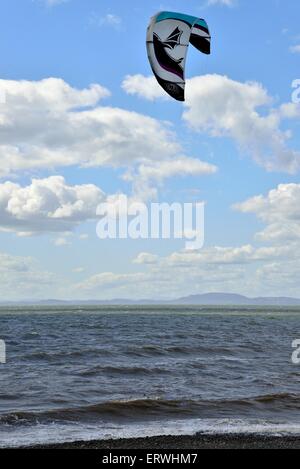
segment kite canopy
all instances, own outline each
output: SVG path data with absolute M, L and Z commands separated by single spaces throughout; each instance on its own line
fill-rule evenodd
M 150 63 L 154 74 L 158 82 L 169 95 L 179 101 L 185 101 L 185 65 L 189 44 L 191 44 L 204 54 L 210 54 L 211 48 L 211 38 L 207 24 L 205 20 L 195 17 L 179 13 L 167 12 L 161 12 L 152 17 L 147 33 L 147 50 Z

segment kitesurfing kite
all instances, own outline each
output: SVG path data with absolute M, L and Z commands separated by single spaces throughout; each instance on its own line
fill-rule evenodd
M 154 74 L 158 82 L 167 93 L 178 101 L 185 101 L 185 65 L 189 44 L 191 44 L 204 54 L 210 54 L 211 48 L 211 38 L 207 24 L 205 20 L 195 17 L 179 13 L 167 12 L 161 12 L 152 17 L 147 33 L 147 50 L 150 63 Z

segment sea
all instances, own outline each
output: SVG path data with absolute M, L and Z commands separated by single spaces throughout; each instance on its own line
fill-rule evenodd
M 300 309 L 292 308 L 153 306 L 108 306 L 102 307 L 62 306 L 36 307 L 1 307 L 0 312 L 0 339 L 6 342 L 6 363 L 0 364 L 0 447 L 14 447 L 74 441 L 160 435 L 243 433 L 282 435 L 300 435 L 300 364 L 292 362 L 293 342 L 300 339 Z

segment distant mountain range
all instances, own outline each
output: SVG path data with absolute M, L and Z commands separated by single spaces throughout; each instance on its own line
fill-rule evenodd
M 300 299 L 293 298 L 289 297 L 261 297 L 251 298 L 241 295 L 236 294 L 220 293 L 208 293 L 210 294 L 194 295 L 180 298 L 174 303 L 179 304 L 202 305 L 230 305 L 269 306 L 300 306 Z
M 230 306 L 300 306 L 300 299 L 288 297 L 262 297 L 250 298 L 242 295 L 225 293 L 208 293 L 206 294 L 193 295 L 176 299 L 177 300 L 132 300 L 124 299 L 102 300 L 65 301 L 61 300 L 52 300 L 15 302 L 0 302 L 0 306 L 8 305 L 12 306 L 16 305 L 30 305 L 51 306 L 60 305 L 64 306 L 73 305 L 142 305 L 177 305 Z

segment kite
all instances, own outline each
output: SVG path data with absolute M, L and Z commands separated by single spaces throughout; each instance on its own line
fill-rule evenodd
M 188 48 L 190 43 L 203 54 L 210 54 L 211 50 L 211 38 L 207 23 L 204 19 L 179 13 L 167 12 L 160 12 L 152 18 L 147 31 L 147 47 L 148 57 L 154 74 L 158 82 L 167 93 L 176 100 L 181 101 L 185 101 L 185 67 Z

